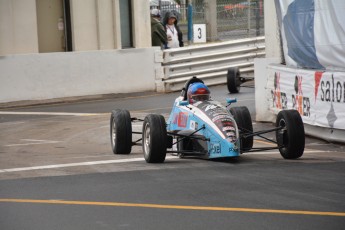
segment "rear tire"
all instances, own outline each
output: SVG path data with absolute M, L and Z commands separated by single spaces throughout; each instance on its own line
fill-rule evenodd
M 117 109 L 112 111 L 110 122 L 110 133 L 111 143 L 112 149 L 114 154 L 128 154 L 131 152 L 132 144 L 132 132 L 131 119 L 129 111 L 125 110 Z
M 240 137 L 241 137 L 240 141 L 241 145 L 241 152 L 249 151 L 253 146 L 253 136 L 245 138 L 242 136 L 246 134 L 251 134 L 253 133 L 253 129 L 251 117 L 250 113 L 247 107 L 243 106 L 241 107 L 234 107 L 230 108 L 230 112 L 233 116 L 237 124 L 239 131 Z
M 239 93 L 240 89 L 240 83 L 241 85 L 240 77 L 240 73 L 238 67 L 233 67 L 235 68 L 229 68 L 227 74 L 227 83 L 228 91 L 231 93 Z
M 305 146 L 305 135 L 303 122 L 301 117 L 297 110 L 281 110 L 278 114 L 276 121 L 276 127 L 285 127 L 281 130 L 276 131 L 276 137 L 280 153 L 284 159 L 295 159 L 301 157 L 303 154 Z
M 147 163 L 163 163 L 165 159 L 166 155 L 167 147 L 167 133 L 165 120 L 163 116 L 154 114 L 150 114 L 145 117 L 143 125 L 142 138 L 142 146 L 144 154 L 144 157 Z

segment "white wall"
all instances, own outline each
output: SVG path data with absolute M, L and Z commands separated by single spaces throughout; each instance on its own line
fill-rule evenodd
M 0 103 L 12 102 L 26 100 L 40 100 L 67 97 L 93 95 L 115 93 L 124 93 L 148 91 L 156 91 L 156 70 L 161 68 L 161 51 L 159 47 L 153 47 L 151 48 L 99 51 L 93 51 L 62 53 L 28 54 L 26 55 L 12 55 L 0 57 L 0 76 L 1 80 L 0 89 Z
M 256 115 L 255 119 L 256 121 L 267 122 L 275 122 L 276 116 L 275 114 L 270 111 L 269 106 L 269 102 L 268 98 L 271 96 L 267 94 L 266 87 L 268 76 L 267 66 L 272 63 L 280 63 L 280 59 L 278 58 L 256 58 L 254 61 L 255 84 L 255 101 Z
M 24 53 L 37 53 L 38 51 L 37 19 L 36 14 L 36 0 L 1 0 L 0 3 L 0 56 L 2 55 Z
M 121 48 L 121 36 L 120 23 L 119 0 L 71 0 L 72 33 L 74 51 L 112 49 Z M 149 1 L 145 0 L 131 0 L 132 8 L 132 24 L 133 44 L 135 48 L 144 48 L 151 47 L 151 30 L 149 4 Z
M 280 41 L 279 28 L 274 0 L 268 0 L 264 1 L 264 9 L 265 15 L 264 19 L 265 27 L 265 37 L 266 45 L 265 50 L 267 59 L 268 58 L 280 58 L 283 56 L 282 51 L 280 45 Z
M 133 11 L 132 12 L 133 34 L 133 39 L 134 47 L 139 48 L 151 47 L 151 26 L 150 11 L 147 9 L 150 9 L 149 2 L 148 0 L 132 0 L 132 7 Z
M 95 0 L 73 0 L 70 2 L 71 6 L 72 29 L 73 49 L 74 51 L 93 50 L 97 50 L 99 45 L 98 36 L 98 32 L 97 28 L 98 24 L 97 17 L 97 4 Z M 103 13 L 106 14 L 106 12 Z
M 255 59 L 254 64 L 255 87 L 256 107 L 256 121 L 269 122 L 274 122 L 276 115 L 269 110 L 268 101 L 268 96 L 266 93 L 266 87 L 268 74 L 267 73 L 267 66 L 272 63 L 282 63 L 282 54 L 280 46 L 280 42 L 279 33 L 278 23 L 276 11 L 274 0 L 264 0 L 265 24 L 265 48 L 266 58 L 259 58 Z
M 99 49 L 101 50 L 108 49 L 112 49 L 117 48 L 113 45 L 115 44 L 115 40 L 114 35 L 115 37 L 114 28 L 115 28 L 114 23 L 114 19 L 113 17 L 117 14 L 114 14 L 114 10 L 115 6 L 112 2 L 111 0 L 103 1 L 105 0 L 101 1 L 97 1 L 97 9 L 98 18 L 97 16 L 98 22 L 98 31 Z

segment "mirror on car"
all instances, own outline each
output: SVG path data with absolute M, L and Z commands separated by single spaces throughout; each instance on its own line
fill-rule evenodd
M 189 104 L 189 102 L 187 101 L 179 101 L 179 105 L 181 106 L 185 106 Z
M 237 98 L 226 98 L 226 102 L 230 105 L 230 104 L 235 103 L 237 102 Z

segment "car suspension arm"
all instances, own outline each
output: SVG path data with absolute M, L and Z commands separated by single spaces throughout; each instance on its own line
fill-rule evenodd
M 175 136 L 182 137 L 182 138 L 174 143 L 172 144 L 174 145 L 178 143 L 187 138 L 193 139 L 197 139 L 205 141 L 206 141 L 210 140 L 204 137 L 192 137 L 192 135 L 193 135 L 199 131 L 205 129 L 205 125 L 203 125 L 203 126 L 195 131 L 188 135 L 184 135 L 168 132 L 168 134 Z
M 132 141 L 132 146 L 136 145 L 140 146 L 143 145 L 137 142 L 139 142 L 143 139 L 141 138 L 137 140 L 133 142 Z M 145 120 L 134 117 L 132 117 L 131 120 L 131 122 L 136 122 L 140 121 L 142 122 Z M 136 132 L 132 131 L 132 134 L 142 134 L 142 132 Z
M 194 156 L 199 155 L 201 156 L 206 154 L 208 152 L 188 151 L 179 151 L 175 150 L 177 151 L 171 150 L 173 151 L 168 150 L 165 152 L 170 153 L 174 153 L 183 154 L 185 156 Z
M 279 145 L 278 147 L 269 147 L 263 148 L 265 147 L 261 148 L 253 148 L 247 151 L 243 151 L 243 153 L 250 152 L 256 152 L 263 151 L 272 150 L 279 149 Z
M 139 121 L 143 122 L 145 120 L 134 117 L 132 117 L 131 120 L 132 122 Z
M 267 133 L 280 130 L 284 128 L 285 127 L 280 127 L 282 126 L 278 127 L 277 127 L 273 129 L 266 130 L 250 133 L 252 134 L 246 134 L 242 136 L 245 138 L 246 138 L 254 136 L 261 136 L 259 135 Z

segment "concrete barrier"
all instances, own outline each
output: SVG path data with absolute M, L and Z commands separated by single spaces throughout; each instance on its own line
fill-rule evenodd
M 313 70 L 291 68 L 278 64 L 280 59 L 274 58 L 264 58 L 260 59 L 255 59 L 255 78 L 256 112 L 256 121 L 267 122 L 275 122 L 276 116 L 281 109 L 296 109 L 301 114 L 304 124 L 306 134 L 312 136 L 331 142 L 345 143 L 345 122 L 344 115 L 345 111 L 344 107 L 345 97 L 343 93 L 345 84 L 345 72 L 320 72 Z
M 151 91 L 156 91 L 156 74 L 162 72 L 162 52 L 158 46 L 151 48 L 98 51 L 55 53 L 30 54 L 18 55 L 0 56 L 0 77 L 1 81 L 0 88 L 0 107 L 3 103 L 33 100 L 45 100 L 49 99 L 104 94 L 125 93 Z

